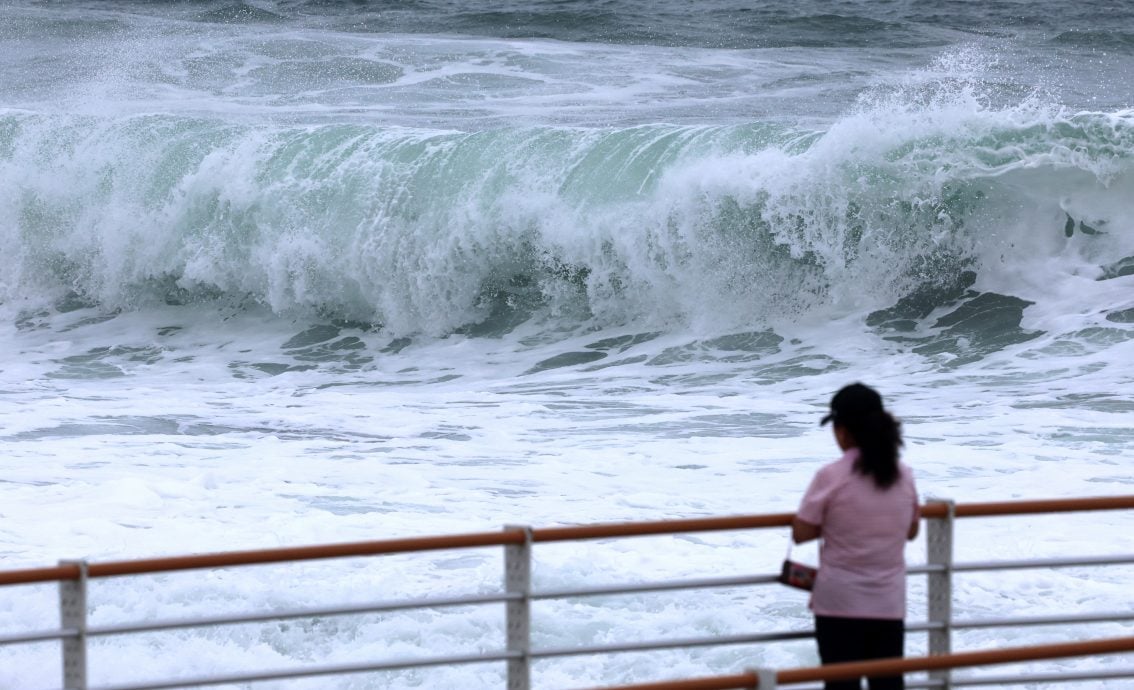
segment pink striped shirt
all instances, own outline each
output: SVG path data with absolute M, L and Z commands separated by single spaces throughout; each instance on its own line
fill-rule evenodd
M 904 619 L 906 611 L 905 596 L 906 591 L 904 550 L 910 525 L 919 517 L 918 497 L 912 471 L 903 463 L 899 463 L 900 476 L 887 490 L 876 487 L 872 478 L 854 471 L 854 464 L 858 457 L 858 449 L 852 447 L 838 460 L 823 467 L 815 475 L 802 500 L 797 516 L 800 520 L 821 527 L 820 567 L 812 592 L 810 606 L 816 615 L 877 619 Z

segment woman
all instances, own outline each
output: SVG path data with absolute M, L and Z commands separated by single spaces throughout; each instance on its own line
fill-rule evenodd
M 819 571 L 812 591 L 810 606 L 814 614 L 819 652 L 823 664 L 902 656 L 904 651 L 905 579 L 904 543 L 916 537 L 919 525 L 918 497 L 911 469 L 899 460 L 900 425 L 883 406 L 881 396 L 871 388 L 857 382 L 840 389 L 831 400 L 830 411 L 820 423 L 832 422 L 835 440 L 844 455 L 818 471 L 807 490 L 791 527 L 796 544 L 822 537 Z M 868 679 L 870 690 L 903 690 L 905 681 L 899 676 Z M 861 684 L 856 680 L 826 682 L 825 690 L 859 690 Z

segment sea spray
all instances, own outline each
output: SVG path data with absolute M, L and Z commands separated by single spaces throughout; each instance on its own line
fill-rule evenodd
M 521 306 L 603 324 L 708 322 L 719 328 L 765 324 L 775 315 L 799 318 L 887 305 L 926 284 L 948 282 L 967 269 L 995 285 L 997 272 L 1019 273 L 1064 253 L 1067 248 L 1099 267 L 1134 253 L 1129 228 L 1133 123 L 1128 114 L 994 111 L 969 101 L 896 108 L 893 100 L 852 113 L 823 133 L 762 127 L 640 127 L 627 130 L 515 129 L 465 133 L 344 125 L 257 128 L 170 115 L 104 119 L 6 113 L 0 175 L 7 180 L 0 202 L 0 225 L 14 251 L 0 278 L 7 300 L 56 299 L 70 291 L 109 310 L 224 296 L 266 306 L 278 313 L 318 313 L 384 325 L 394 334 L 449 332 Z

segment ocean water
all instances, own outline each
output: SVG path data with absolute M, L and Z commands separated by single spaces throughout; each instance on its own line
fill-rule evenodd
M 965 502 L 1131 493 L 1134 423 L 1134 6 L 1110 1 L 842 2 L 412 1 L 373 4 L 330 0 L 163 2 L 9 0 L 0 23 L 0 568 L 36 567 L 67 558 L 104 560 L 562 524 L 792 511 L 814 470 L 836 456 L 832 439 L 816 424 L 833 390 L 858 379 L 878 387 L 902 423 L 921 494 Z M 292 621 L 100 639 L 89 653 L 92 685 L 499 649 L 504 642 L 501 606 Z M 98 580 L 89 595 L 91 624 L 495 591 L 502 581 L 499 549 Z M 541 602 L 534 606 L 533 641 L 544 648 L 804 628 L 811 624 L 803 595 L 767 587 Z M 788 538 L 777 530 L 537 546 L 533 573 L 537 588 L 776 571 Z M 565 688 L 816 664 L 812 641 L 540 660 L 533 668 L 535 688 Z M 957 618 L 1128 611 L 1131 567 L 958 575 Z M 1134 553 L 1133 516 L 1102 513 L 961 521 L 958 560 Z M 499 688 L 501 663 L 254 684 L 255 688 Z M 1132 633 L 1130 623 L 958 631 L 958 651 Z M 31 690 L 60 686 L 57 644 L 0 647 L 0 688 Z M 0 589 L 0 633 L 56 626 L 54 587 Z M 1120 657 L 1022 665 L 1033 670 L 1122 668 Z M 912 577 L 909 620 L 924 620 L 924 582 Z M 1123 688 L 1128 680 L 1027 685 L 1031 688 Z M 924 561 L 922 538 L 909 547 L 910 562 Z M 924 635 L 910 635 L 909 652 L 924 652 Z

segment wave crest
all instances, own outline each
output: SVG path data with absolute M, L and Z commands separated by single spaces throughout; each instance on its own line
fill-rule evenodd
M 11 252 L 0 271 L 3 300 L 56 299 L 69 291 L 109 308 L 140 308 L 149 303 L 239 298 L 285 313 L 311 311 L 384 325 L 394 333 L 444 333 L 488 322 L 504 328 L 536 313 L 579 321 L 703 324 L 731 328 L 881 309 L 910 294 L 933 294 L 932 285 L 951 286 L 960 272 L 973 271 L 983 282 L 1065 255 L 1107 266 L 1132 254 L 1134 118 L 1130 113 L 1057 113 L 1028 105 L 997 111 L 959 87 L 944 97 L 877 97 L 821 133 L 771 124 L 704 127 L 657 125 L 608 130 L 522 128 L 466 133 L 350 125 L 256 128 L 198 118 L 153 116 L 100 119 L 7 112 L 0 119 L 0 229 Z

